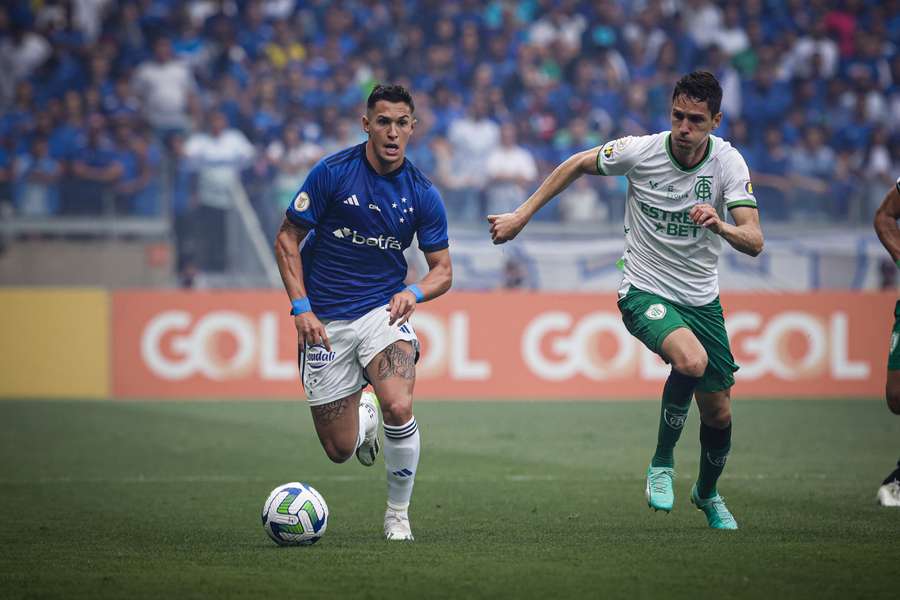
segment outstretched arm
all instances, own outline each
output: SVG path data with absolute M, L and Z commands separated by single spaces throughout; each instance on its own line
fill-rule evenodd
M 574 181 L 584 174 L 599 175 L 597 164 L 597 159 L 600 148 L 596 147 L 573 155 L 562 163 L 549 175 L 532 195 L 513 212 L 497 215 L 488 215 L 487 219 L 490 224 L 490 233 L 494 244 L 500 244 L 513 239 L 524 227 L 536 212 L 565 189 Z
M 450 289 L 452 282 L 452 266 L 449 249 L 445 249 L 425 253 L 426 261 L 429 267 L 429 271 L 422 280 L 415 284 L 421 294 L 421 300 L 417 297 L 415 292 L 408 288 L 396 294 L 391 298 L 388 308 L 390 315 L 389 324 L 401 325 L 408 321 L 414 311 L 416 303 L 435 299 Z
M 874 227 L 878 237 L 895 262 L 900 261 L 900 228 L 898 228 L 897 220 L 900 216 L 900 179 L 897 184 L 888 192 L 879 208 L 877 209 L 874 220 Z
M 291 301 L 308 298 L 303 281 L 303 270 L 299 248 L 300 244 L 306 236 L 308 231 L 285 218 L 275 239 L 275 255 L 284 286 Z M 311 310 L 307 310 L 294 315 L 294 320 L 298 333 L 298 343 L 301 349 L 311 345 L 322 344 L 331 352 L 330 343 L 323 325 Z

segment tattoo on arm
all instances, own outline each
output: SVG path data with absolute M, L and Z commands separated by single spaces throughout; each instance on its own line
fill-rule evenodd
M 310 407 L 315 421 L 323 425 L 328 425 L 332 423 L 340 417 L 349 405 L 351 398 L 346 398 L 318 406 Z
M 396 376 L 406 379 L 415 379 L 415 359 L 414 352 L 406 350 L 406 343 L 396 342 L 389 346 L 381 353 L 381 357 L 377 369 L 376 377 L 381 380 Z
M 307 231 L 303 228 L 295 224 L 286 218 L 284 218 L 280 227 L 280 231 L 290 231 L 297 235 L 301 240 L 305 235 Z

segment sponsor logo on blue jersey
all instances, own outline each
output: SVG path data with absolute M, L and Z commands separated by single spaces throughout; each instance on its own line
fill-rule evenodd
M 355 230 L 351 230 L 347 227 L 343 227 L 332 231 L 333 235 L 339 239 L 349 239 L 353 244 L 363 246 L 376 247 L 382 250 L 403 250 L 400 242 L 395 236 L 386 236 L 383 234 L 376 237 L 368 237 L 364 236 Z

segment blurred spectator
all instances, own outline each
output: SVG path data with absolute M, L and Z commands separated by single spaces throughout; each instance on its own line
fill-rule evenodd
M 749 38 L 743 27 L 739 5 L 732 3 L 726 3 L 724 9 L 724 23 L 722 27 L 716 31 L 708 34 L 712 39 L 709 45 L 715 45 L 719 47 L 727 57 L 731 57 L 742 52 L 748 48 L 750 43 Z
M 21 81 L 16 85 L 13 105 L 5 112 L 0 120 L 0 132 L 14 137 L 23 133 L 30 128 L 33 116 L 34 106 L 33 87 L 29 81 Z
M 685 0 L 685 14 L 689 16 L 686 21 L 689 34 L 696 46 L 703 49 L 715 41 L 713 34 L 722 30 L 722 10 L 710 0 Z
M 865 209 L 861 197 L 860 182 L 856 161 L 852 152 L 847 149 L 839 149 L 831 180 L 831 196 L 821 215 L 826 218 L 843 220 L 850 216 L 856 217 L 857 221 L 870 220 L 872 213 Z
M 792 207 L 795 216 L 804 215 L 808 218 L 815 213 L 821 213 L 830 200 L 828 195 L 829 189 L 828 185 L 834 166 L 835 154 L 826 144 L 822 129 L 818 127 L 809 127 L 803 134 L 801 142 L 791 148 L 788 159 L 787 173 L 793 188 L 791 192 L 793 198 Z
M 124 117 L 137 117 L 140 111 L 140 102 L 134 93 L 131 83 L 131 78 L 127 73 L 123 73 L 116 78 L 109 93 L 103 95 L 101 102 L 103 112 L 109 117 L 117 118 Z
M 782 130 L 777 126 L 769 126 L 765 131 L 763 146 L 753 167 L 754 172 L 753 181 L 757 196 L 766 198 L 765 207 L 766 216 L 770 215 L 776 219 L 783 219 L 790 213 L 791 184 L 787 176 L 788 172 L 788 154 L 784 144 Z
M 479 201 L 480 190 L 487 182 L 487 174 L 484 167 L 488 157 L 500 144 L 500 127 L 489 117 L 487 101 L 482 95 L 473 98 L 469 113 L 451 124 L 448 133 L 448 140 L 451 146 L 450 167 L 455 175 L 450 186 L 450 194 L 453 198 L 452 207 L 448 206 L 448 215 L 465 220 L 474 220 L 484 213 Z
M 827 78 L 833 77 L 836 73 L 839 57 L 839 51 L 837 43 L 827 35 L 827 28 L 824 19 L 818 19 L 808 33 L 798 39 L 796 43 L 791 49 L 782 66 L 788 76 L 806 78 L 816 75 Z
M 820 126 L 810 126 L 804 131 L 801 142 L 791 150 L 789 161 L 789 168 L 795 176 L 806 178 L 812 180 L 827 181 L 830 177 L 834 165 L 835 153 L 826 143 L 824 132 Z
M 13 168 L 11 148 L 11 138 L 5 136 L 0 131 L 0 221 L 6 221 L 14 215 L 13 176 Z M 4 231 L 0 230 L 0 255 L 4 252 L 8 244 L 8 237 Z
M 520 254 L 513 251 L 513 252 L 506 254 L 506 259 L 504 263 L 501 286 L 502 289 L 510 290 L 517 289 L 531 289 L 535 287 L 530 275 L 526 261 Z
M 302 61 L 306 55 L 306 48 L 294 37 L 289 22 L 285 19 L 277 19 L 273 25 L 272 40 L 264 46 L 264 52 L 270 63 L 276 70 L 284 70 L 290 63 Z
M 161 36 L 153 43 L 153 58 L 140 64 L 134 72 L 134 89 L 142 104 L 143 117 L 162 135 L 171 131 L 184 131 L 190 129 L 189 104 L 196 88 L 195 81 L 187 63 L 173 56 L 171 42 L 168 37 Z
M 609 206 L 601 202 L 597 186 L 591 181 L 586 178 L 579 178 L 559 196 L 559 211 L 562 222 L 567 223 L 597 223 L 611 220 Z
M 887 291 L 892 291 L 896 290 L 897 284 L 897 265 L 889 257 L 881 257 L 879 260 L 879 289 Z
M 714 74 L 720 83 L 723 91 L 721 110 L 726 117 L 735 118 L 742 113 L 742 93 L 740 77 L 737 71 L 731 64 L 725 51 L 717 44 L 712 44 L 707 49 L 706 55 L 705 68 Z
M 59 193 L 58 184 L 62 171 L 62 164 L 50 155 L 48 140 L 43 137 L 35 137 L 31 143 L 29 151 L 19 154 L 15 162 L 16 199 L 17 212 L 23 216 L 32 217 L 46 217 L 56 214 L 59 209 Z
M 760 64 L 753 79 L 745 84 L 742 96 L 742 110 L 741 115 L 746 119 L 751 130 L 764 131 L 769 127 L 777 124 L 786 113 L 792 99 L 790 89 L 782 82 L 776 81 L 773 65 L 765 62 Z
M 20 23 L 13 23 L 10 28 L 9 35 L 0 38 L 0 64 L 11 69 L 4 72 L 5 77 L 10 77 L 12 81 L 20 81 L 28 78 L 52 55 L 52 47 L 43 35 Z
M 241 131 L 228 127 L 226 116 L 221 112 L 216 111 L 209 115 L 206 131 L 195 133 L 186 139 L 184 155 L 197 173 L 197 221 L 199 225 L 192 234 L 197 236 L 197 260 L 204 271 L 221 272 L 226 268 L 226 251 L 228 244 L 226 229 L 226 213 L 234 207 L 235 195 L 244 193 L 241 181 L 241 171 L 250 164 L 254 156 L 254 147 Z
M 12 213 L 12 209 L 14 197 L 13 190 L 13 155 L 9 150 L 10 138 L 0 135 L 0 213 L 4 218 Z
M 489 153 L 484 168 L 487 173 L 488 181 L 486 191 L 486 214 L 500 214 L 512 211 L 528 197 L 529 187 L 537 177 L 538 173 L 536 163 L 529 151 L 517 144 L 515 126 L 511 123 L 505 123 L 500 130 L 500 145 Z
M 316 143 L 304 140 L 300 136 L 300 127 L 295 122 L 284 128 L 282 136 L 269 144 L 266 150 L 266 157 L 276 170 L 270 199 L 264 216 L 264 226 L 272 238 L 282 220 L 286 208 L 316 162 L 324 156 L 324 149 Z
M 173 133 L 166 140 L 168 152 L 172 159 L 172 176 L 170 216 L 173 229 L 176 255 L 176 269 L 181 287 L 193 287 L 198 269 L 196 243 L 193 220 L 197 213 L 198 205 L 196 193 L 196 175 L 185 152 L 185 138 L 183 134 Z M 202 227 L 202 223 L 198 223 L 197 228 Z
M 245 4 L 243 19 L 243 25 L 238 33 L 238 42 L 247 54 L 251 61 L 256 60 L 261 54 L 268 43 L 273 39 L 273 29 L 264 18 L 261 0 L 251 0 Z
M 93 114 L 87 120 L 87 129 L 76 144 L 71 163 L 72 183 L 72 194 L 64 196 L 61 211 L 67 214 L 87 215 L 112 214 L 114 187 L 125 171 L 114 146 L 106 134 L 106 119 L 101 114 Z
M 159 172 L 160 157 L 142 131 L 136 130 L 133 123 L 126 118 L 119 117 L 116 122 L 114 128 L 115 145 L 119 163 L 122 165 L 122 174 L 115 187 L 116 213 L 123 214 L 150 216 L 159 214 L 159 191 L 155 185 Z
M 343 149 L 363 142 L 366 138 L 358 121 L 352 120 L 348 118 L 337 118 L 327 122 L 328 129 L 322 134 L 321 144 L 324 154 L 331 154 Z

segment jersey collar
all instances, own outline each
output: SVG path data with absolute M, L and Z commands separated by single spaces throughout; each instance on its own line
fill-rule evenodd
M 668 132 L 664 144 L 668 157 L 673 166 L 679 170 L 686 173 L 693 173 L 700 169 L 708 160 L 712 152 L 714 141 L 711 135 L 708 138 L 708 142 L 705 154 L 698 164 L 690 168 L 683 166 L 675 157 L 671 150 L 671 132 Z

